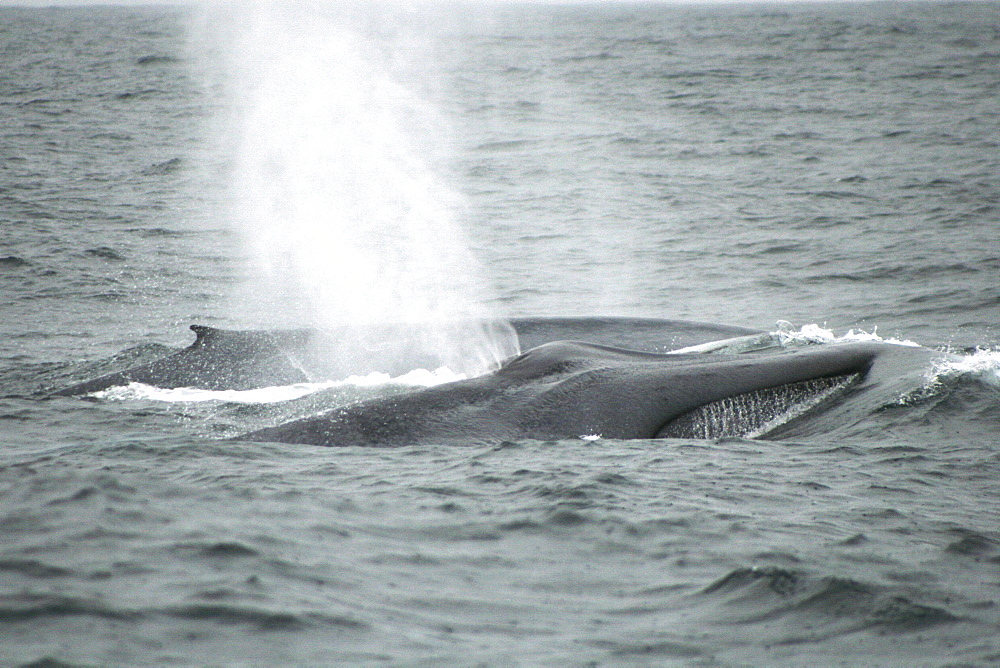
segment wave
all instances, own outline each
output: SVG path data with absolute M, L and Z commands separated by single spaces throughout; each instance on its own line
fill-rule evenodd
M 1000 388 L 1000 350 L 978 349 L 970 353 L 954 356 L 939 361 L 932 371 L 931 381 L 936 384 L 956 377 L 973 378 L 990 386 Z
M 29 261 L 17 256 L 10 255 L 12 256 L 0 257 L 0 268 L 19 268 L 31 265 Z
M 133 623 L 166 617 L 189 621 L 244 625 L 263 631 L 272 630 L 296 630 L 313 625 L 346 629 L 365 629 L 369 626 L 364 622 L 347 616 L 309 611 L 288 611 L 257 606 L 213 603 L 198 603 L 146 608 L 118 607 L 97 597 L 50 594 L 22 594 L 5 598 L 0 604 L 0 622 L 13 623 L 74 616 L 99 618 Z
M 810 633 L 836 635 L 874 629 L 882 633 L 897 633 L 927 629 L 937 625 L 958 622 L 961 618 L 942 607 L 928 605 L 912 600 L 900 588 L 836 576 L 819 577 L 800 571 L 774 567 L 762 568 L 741 568 L 734 570 L 701 591 L 697 597 L 711 599 L 721 603 L 720 622 L 753 624 L 785 618 L 799 620 L 803 630 Z M 812 630 L 817 616 L 826 621 L 821 630 Z
M 1000 387 L 1000 350 L 984 348 L 958 351 L 950 349 L 940 349 L 941 355 L 926 372 L 927 387 L 935 386 L 943 381 L 960 377 L 977 380 L 994 387 Z M 871 332 L 852 329 L 839 336 L 831 330 L 815 324 L 804 325 L 796 331 L 788 321 L 778 321 L 777 330 L 771 333 L 783 347 L 819 344 L 830 344 L 852 342 L 877 342 L 904 346 L 919 347 L 919 344 L 911 340 L 892 337 L 885 338 L 877 334 L 877 328 Z

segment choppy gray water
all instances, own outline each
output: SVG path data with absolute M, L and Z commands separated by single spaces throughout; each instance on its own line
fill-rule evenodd
M 369 28 L 390 52 L 416 33 L 435 77 L 419 84 L 447 121 L 450 158 L 442 177 L 467 200 L 461 226 L 495 290 L 494 306 L 506 314 L 615 314 L 686 318 L 768 329 L 779 319 L 845 330 L 854 327 L 962 352 L 961 362 L 907 401 L 890 405 L 825 441 L 697 440 L 534 442 L 379 450 L 256 444 L 218 440 L 254 420 L 254 404 L 133 398 L 37 398 L 32 392 L 125 349 L 137 360 L 189 342 L 188 324 L 254 324 L 245 306 L 246 246 L 224 217 L 227 163 L 216 62 L 197 45 L 201 28 L 177 8 L 0 9 L 0 663 L 121 663 L 747 664 L 980 665 L 1000 662 L 1000 391 L 997 386 L 1000 309 L 1000 111 L 1000 7 L 995 3 L 850 5 L 686 7 L 486 7 L 410 17 L 395 29 Z

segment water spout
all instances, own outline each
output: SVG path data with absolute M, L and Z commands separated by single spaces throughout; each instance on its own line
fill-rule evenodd
M 231 215 L 246 242 L 253 265 L 247 303 L 262 326 L 308 326 L 339 332 L 336 354 L 359 356 L 372 347 L 368 332 L 390 326 L 408 336 L 407 349 L 461 374 L 474 375 L 487 371 L 517 351 L 516 334 L 489 309 L 490 288 L 461 228 L 463 202 L 443 176 L 449 142 L 441 112 L 421 95 L 420 76 L 421 40 L 395 20 L 401 15 L 389 5 L 352 5 L 294 0 L 254 3 L 209 11 L 211 22 L 227 24 L 217 34 L 228 35 L 222 49 L 232 124 Z

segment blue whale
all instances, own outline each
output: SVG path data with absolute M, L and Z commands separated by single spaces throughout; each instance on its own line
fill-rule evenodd
M 408 393 L 349 405 L 244 435 L 241 440 L 296 443 L 326 446 L 398 446 L 428 443 L 470 443 L 528 439 L 614 438 L 619 439 L 754 437 L 794 437 L 834 430 L 896 400 L 922 382 L 922 370 L 935 353 L 926 349 L 879 343 L 857 343 L 735 353 L 658 354 L 569 341 L 545 343 L 507 362 L 495 373 Z

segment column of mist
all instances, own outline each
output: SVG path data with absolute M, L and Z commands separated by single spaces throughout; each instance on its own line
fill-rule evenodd
M 463 204 L 445 177 L 451 142 L 440 111 L 421 94 L 436 67 L 421 67 L 428 36 L 413 33 L 399 9 L 386 4 L 372 5 L 290 0 L 207 6 L 200 31 L 217 63 L 226 102 L 223 114 L 230 185 L 226 209 L 246 242 L 251 265 L 241 317 L 265 327 L 313 327 L 329 333 L 323 339 L 327 354 L 355 358 L 387 352 L 372 337 L 383 336 L 387 326 L 407 339 L 393 349 L 421 364 L 436 364 L 469 376 L 484 373 L 518 350 L 514 331 L 490 311 L 488 284 L 461 228 Z

